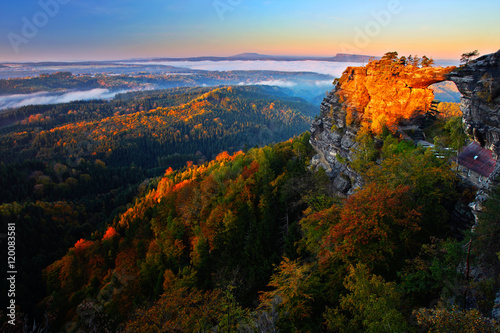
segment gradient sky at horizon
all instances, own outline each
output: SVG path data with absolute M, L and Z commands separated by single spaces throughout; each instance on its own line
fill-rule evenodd
M 481 54 L 496 52 L 500 47 L 500 1 L 424 0 L 366 0 L 348 1 L 322 0 L 196 0 L 170 1 L 166 0 L 24 0 L 20 1 L 3 1 L 0 6 L 0 62 L 112 60 L 136 58 L 201 56 L 205 55 L 226 56 L 247 52 L 280 55 L 305 55 L 330 56 L 343 52 L 379 56 L 388 51 L 398 51 L 400 55 L 427 55 L 437 59 L 458 59 L 461 53 L 478 49 Z M 39 24 L 36 31 L 24 28 L 26 24 Z M 50 15 L 43 13 L 42 3 L 53 4 L 47 7 Z M 17 44 L 17 53 L 12 44 Z

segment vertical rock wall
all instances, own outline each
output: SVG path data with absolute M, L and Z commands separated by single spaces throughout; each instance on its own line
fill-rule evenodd
M 500 153 L 500 50 L 496 53 L 484 56 L 477 59 L 464 66 L 457 69 L 447 75 L 447 79 L 453 81 L 462 95 L 460 108 L 463 114 L 464 125 L 468 134 L 476 141 L 486 148 L 492 151 L 494 158 L 498 160 Z M 498 186 L 499 184 L 494 183 L 500 174 L 500 164 L 497 162 L 496 168 L 488 179 L 489 186 Z
M 470 205 L 477 220 L 482 208 L 482 204 L 487 198 L 487 189 L 499 186 L 498 180 L 500 176 L 500 161 L 497 159 L 500 154 L 500 50 L 496 53 L 484 56 L 477 59 L 464 66 L 457 69 L 448 75 L 448 78 L 454 82 L 462 95 L 461 100 L 461 110 L 463 114 L 463 120 L 467 133 L 476 141 L 486 148 L 492 151 L 492 156 L 498 160 L 495 169 L 489 177 L 487 181 L 486 191 L 478 191 L 475 202 Z M 497 320 L 500 320 L 500 292 L 498 292 L 492 313 L 492 317 Z

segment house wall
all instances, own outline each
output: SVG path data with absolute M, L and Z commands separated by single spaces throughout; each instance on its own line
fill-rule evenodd
M 461 165 L 459 167 L 459 173 L 462 177 L 470 182 L 474 185 L 479 188 L 484 188 L 485 186 L 485 182 L 487 178 L 465 167 Z

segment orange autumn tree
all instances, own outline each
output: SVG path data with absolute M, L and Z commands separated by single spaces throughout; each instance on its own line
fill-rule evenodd
M 104 234 L 102 239 L 103 241 L 112 239 L 113 238 L 117 235 L 116 229 L 114 227 L 110 226 L 109 226 L 105 234 Z
M 223 299 L 222 294 L 219 290 L 207 291 L 201 291 L 184 287 L 179 287 L 169 291 L 162 295 L 160 299 L 154 303 L 151 307 L 138 310 L 135 317 L 127 323 L 126 332 L 196 332 L 207 331 L 217 326 L 217 324 L 223 317 L 226 309 L 223 306 Z
M 294 327 L 298 327 L 302 321 L 311 316 L 312 312 L 313 294 L 318 282 L 312 273 L 312 265 L 306 264 L 301 264 L 299 260 L 293 261 L 285 257 L 276 270 L 271 278 L 268 286 L 273 288 L 271 291 L 261 292 L 260 299 L 261 304 L 260 309 L 270 310 L 276 305 L 282 317 L 294 323 Z
M 380 265 L 384 266 L 399 252 L 404 251 L 410 246 L 412 237 L 419 229 L 420 214 L 413 204 L 409 191 L 409 187 L 400 186 L 393 188 L 372 183 L 348 198 L 340 211 L 338 222 L 334 224 L 328 229 L 327 234 L 323 239 L 323 249 L 319 256 L 324 262 L 331 258 L 351 262 L 360 261 L 372 267 Z

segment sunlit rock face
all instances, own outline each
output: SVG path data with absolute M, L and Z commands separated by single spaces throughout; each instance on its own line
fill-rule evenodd
M 428 88 L 432 84 L 446 80 L 446 74 L 452 71 L 455 67 L 428 67 L 420 68 L 410 65 L 406 65 L 385 59 L 378 61 L 374 61 L 363 67 L 347 68 L 340 80 L 337 89 L 337 93 L 343 103 L 347 118 L 347 122 L 352 121 L 369 128 L 376 134 L 380 133 L 385 125 L 392 130 L 396 130 L 401 121 L 410 119 L 429 110 L 434 96 L 432 89 Z
M 378 134 L 384 125 L 393 130 L 402 122 L 427 111 L 434 96 L 432 90 L 427 86 L 442 81 L 453 81 L 462 95 L 460 105 L 466 130 L 473 139 L 492 152 L 497 161 L 495 169 L 487 181 L 487 187 L 492 188 L 500 185 L 495 179 L 500 179 L 500 163 L 497 158 L 500 154 L 500 51 L 481 57 L 464 66 L 441 68 L 426 67 L 422 68 L 401 64 L 389 59 L 373 62 L 364 67 L 348 67 L 335 87 L 322 102 L 320 115 L 311 125 L 311 143 L 318 153 L 313 159 L 312 165 L 323 167 L 333 180 L 333 186 L 337 194 L 346 196 L 352 193 L 354 189 L 363 185 L 363 179 L 348 166 L 357 147 L 356 137 L 359 130 L 364 127 Z M 470 206 L 477 219 L 481 211 L 482 202 L 487 199 L 487 192 L 479 191 L 474 202 Z M 458 206 L 462 211 L 455 208 L 453 219 L 459 221 L 470 213 L 467 208 Z M 500 319 L 500 291 L 495 301 L 496 305 L 492 314 L 493 318 Z M 465 218 L 461 224 L 466 226 L 469 222 L 469 218 Z
M 427 86 L 447 80 L 447 76 L 455 67 L 419 67 L 404 63 L 397 59 L 383 58 L 382 60 L 369 62 L 365 67 L 348 67 L 337 82 L 336 86 L 322 102 L 320 116 L 312 123 L 311 132 L 311 143 L 319 154 L 313 159 L 313 165 L 322 166 L 333 180 L 334 189 L 338 194 L 346 196 L 363 184 L 361 177 L 353 170 L 349 166 L 347 162 L 352 160 L 352 153 L 356 148 L 357 144 L 355 138 L 360 128 L 364 127 L 375 134 L 379 134 L 385 126 L 395 132 L 400 123 L 413 118 L 428 111 L 434 98 L 433 91 Z
M 461 108 L 467 132 L 484 147 L 491 150 L 496 159 L 500 154 L 500 50 L 499 52 L 481 57 L 462 67 L 418 67 L 401 62 L 398 58 L 384 58 L 378 61 L 373 61 L 362 67 L 348 67 L 337 82 L 335 87 L 322 102 L 320 115 L 311 125 L 311 143 L 318 152 L 312 164 L 323 166 L 334 180 L 338 194 L 348 195 L 354 189 L 362 185 L 362 179 L 349 167 L 347 162 L 352 160 L 352 151 L 356 149 L 355 139 L 359 129 L 363 127 L 375 134 L 380 133 L 385 126 L 395 132 L 401 123 L 414 118 L 428 111 L 435 96 L 429 86 L 435 83 L 450 80 L 454 82 L 461 93 Z M 497 163 L 496 169 L 490 177 L 490 181 L 500 175 L 500 167 Z

